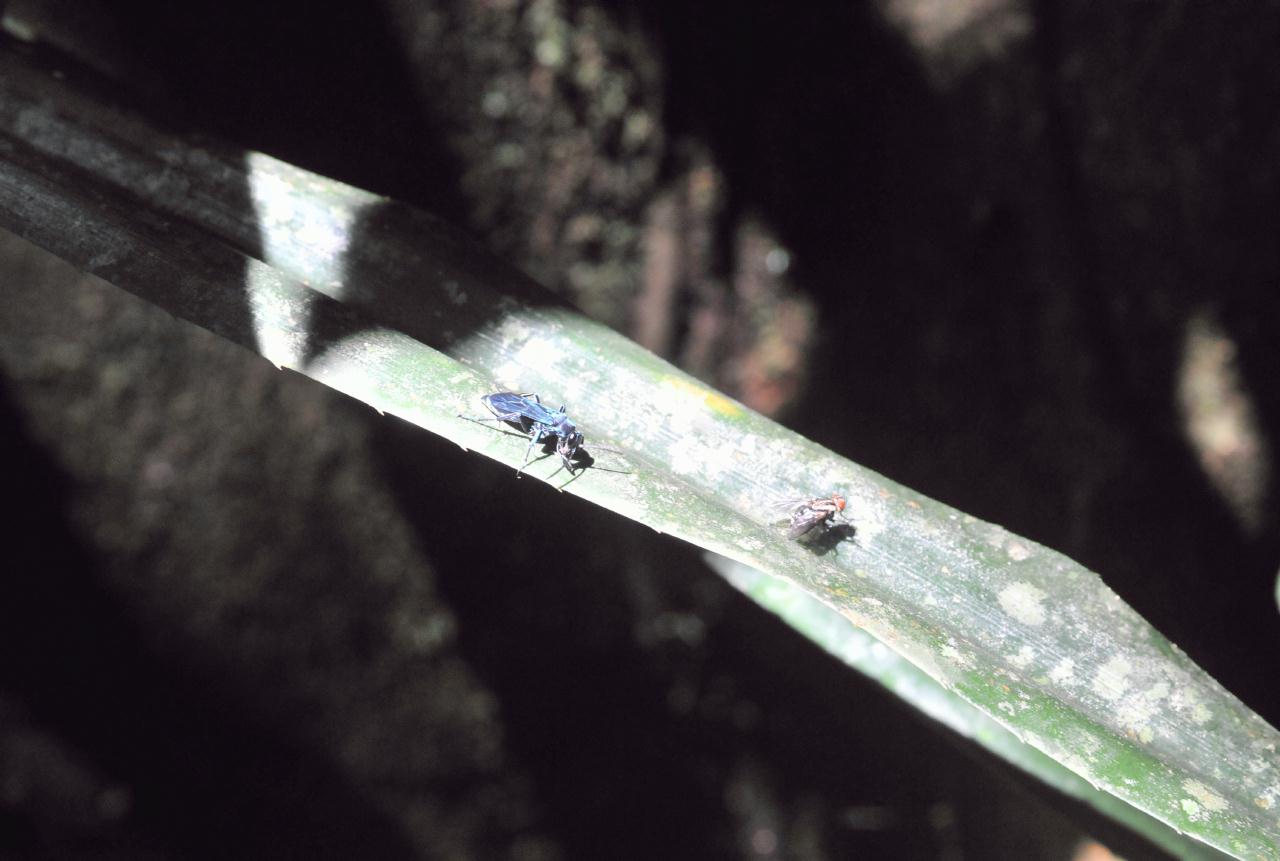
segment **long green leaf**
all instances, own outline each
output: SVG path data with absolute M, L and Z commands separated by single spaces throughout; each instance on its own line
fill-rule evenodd
M 1090 783 L 1049 756 L 1019 740 L 1016 735 L 956 693 L 943 686 L 813 596 L 791 582 L 714 555 L 708 560 L 730 583 L 830 653 L 872 679 L 915 708 L 1002 759 L 1069 796 L 1086 803 L 1170 853 L 1185 858 L 1208 859 L 1225 857 L 1206 845 L 1186 840 L 1163 823 Z
M 1178 832 L 1240 858 L 1280 859 L 1280 771 L 1275 758 L 1280 735 L 1202 672 L 1091 573 L 1064 556 L 910 491 L 783 428 L 696 381 L 621 336 L 558 304 L 427 215 L 259 155 L 246 156 L 168 137 L 137 118 L 122 116 L 0 57 L 0 224 L 104 279 L 362 401 L 514 466 L 523 459 L 526 443 L 456 416 L 477 413 L 481 394 L 500 389 L 532 390 L 571 407 L 600 466 L 570 479 L 551 458 L 531 466 L 529 474 L 642 523 L 799 586 L 844 620 L 873 636 L 940 688 L 979 711 L 990 726 L 1094 788 L 1084 794 L 1112 816 L 1183 855 L 1197 852 Z M 786 538 L 772 506 L 778 499 L 835 493 L 848 497 L 857 535 L 822 554 Z

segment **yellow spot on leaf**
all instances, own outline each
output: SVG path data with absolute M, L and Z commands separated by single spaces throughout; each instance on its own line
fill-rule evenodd
M 723 416 L 730 417 L 736 417 L 742 413 L 742 408 L 733 401 L 720 393 L 694 382 L 681 378 L 671 377 L 662 381 L 666 387 L 676 390 L 681 395 L 701 401 L 706 407 Z

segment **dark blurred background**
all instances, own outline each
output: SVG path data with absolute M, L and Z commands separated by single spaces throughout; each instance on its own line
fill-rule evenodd
M 213 136 L 421 206 L 455 223 L 562 296 L 743 401 L 886 476 L 1078 558 L 1270 723 L 1280 722 L 1276 430 L 1280 415 L 1280 64 L 1280 4 L 894 0 L 854 3 L 393 0 L 362 4 L 29 0 L 4 4 L 6 32 L 68 53 L 168 126 Z M 72 270 L 7 235 L 0 239 L 0 412 L 8 514 L 0 595 L 0 858 L 1020 858 L 1085 858 L 1094 837 L 1133 858 L 1161 856 L 1076 806 L 1007 772 L 824 656 L 708 572 L 695 552 L 360 406 Z

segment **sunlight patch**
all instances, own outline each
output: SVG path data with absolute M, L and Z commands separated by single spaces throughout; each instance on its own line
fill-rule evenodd
M 249 193 L 256 215 L 264 262 L 279 268 L 332 298 L 342 300 L 346 292 L 347 254 L 352 238 L 352 229 L 365 207 L 379 199 L 375 196 L 357 189 L 339 186 L 320 196 L 304 185 L 314 180 L 311 174 L 260 153 L 250 153 L 246 158 L 249 175 Z

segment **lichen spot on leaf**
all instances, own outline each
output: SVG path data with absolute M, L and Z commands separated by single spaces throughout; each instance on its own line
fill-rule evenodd
M 1043 603 L 1046 596 L 1045 592 L 1032 584 L 1020 581 L 1011 584 L 1000 591 L 998 598 L 1000 605 L 1004 612 L 1019 622 L 1029 626 L 1037 626 L 1043 623 L 1047 616 Z

